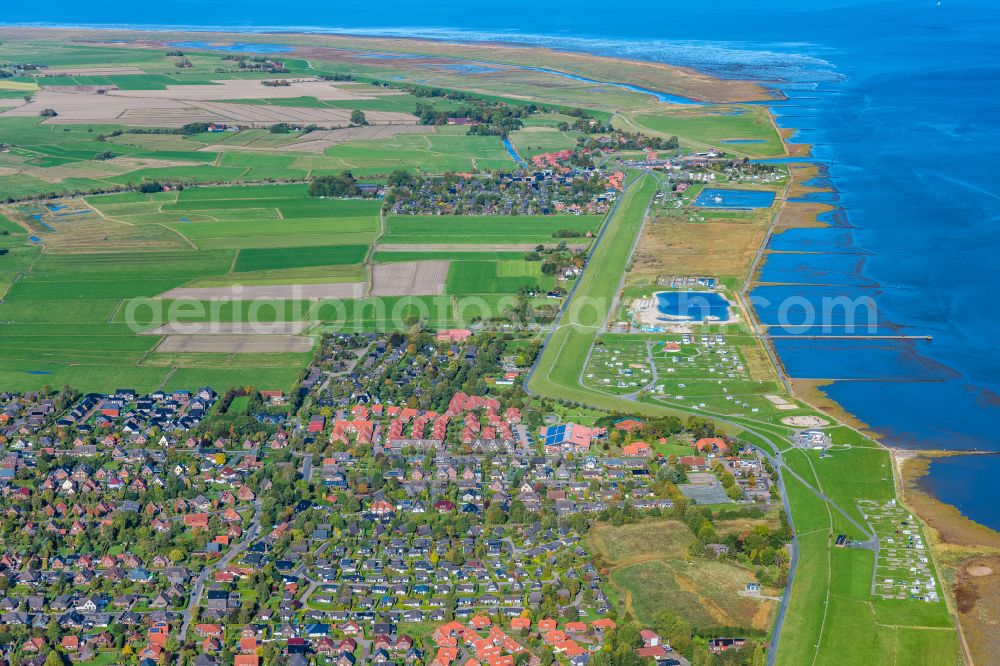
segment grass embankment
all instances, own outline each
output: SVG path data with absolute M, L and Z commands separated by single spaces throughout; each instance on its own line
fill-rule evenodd
M 848 654 L 852 663 L 943 664 L 960 663 L 957 633 L 945 603 L 885 598 L 871 593 L 873 580 L 884 578 L 875 569 L 875 553 L 861 548 L 837 548 L 832 543 L 839 533 L 860 540 L 867 538 L 854 523 L 837 510 L 837 506 L 862 526 L 866 523 L 857 503 L 860 499 L 886 502 L 896 497 L 889 452 L 858 433 L 842 426 L 830 430 L 839 446 L 822 458 L 818 451 L 794 449 L 787 443 L 788 429 L 754 422 L 752 428 L 781 445 L 787 469 L 783 474 L 799 545 L 799 558 L 785 622 L 777 647 L 776 664 L 840 664 Z M 744 431 L 741 437 L 766 449 L 774 450 L 756 434 Z M 884 549 L 888 545 L 886 538 L 900 535 L 879 534 Z M 886 565 L 885 552 L 880 558 L 880 572 Z M 817 495 L 815 490 L 834 502 L 835 506 Z
M 595 250 L 575 292 L 566 305 L 562 319 L 548 341 L 528 384 L 530 390 L 542 395 L 580 402 L 611 411 L 627 411 L 651 416 L 677 414 L 674 410 L 659 406 L 639 403 L 582 386 L 579 380 L 581 371 L 594 340 L 604 325 L 619 286 L 619 278 L 625 271 L 636 239 L 642 228 L 647 206 L 657 190 L 656 180 L 651 175 L 644 175 L 627 189 L 621 202 L 607 223 L 608 227 Z

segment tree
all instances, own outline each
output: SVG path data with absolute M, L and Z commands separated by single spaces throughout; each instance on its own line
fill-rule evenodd
M 308 187 L 308 194 L 313 197 L 333 197 L 356 196 L 359 194 L 355 179 L 349 171 L 345 171 L 338 175 L 318 176 L 313 178 Z
M 44 108 L 40 113 L 41 117 L 49 118 L 54 117 L 58 115 L 54 109 L 50 108 Z
M 368 125 L 364 112 L 356 109 L 351 112 L 350 120 L 351 124 L 361 126 Z
M 394 187 L 410 187 L 414 185 L 415 180 L 409 172 L 401 169 L 396 169 L 389 174 L 388 181 L 389 186 Z
M 55 644 L 59 642 L 62 632 L 57 620 L 52 617 L 46 628 L 46 637 L 49 642 Z
M 47 656 L 44 663 L 45 666 L 63 666 L 64 663 L 62 658 L 56 650 L 51 650 Z

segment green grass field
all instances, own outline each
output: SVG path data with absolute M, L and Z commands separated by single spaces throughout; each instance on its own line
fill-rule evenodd
M 511 169 L 514 163 L 503 147 L 501 139 L 495 136 L 468 136 L 465 128 L 458 126 L 440 126 L 434 134 L 402 135 L 389 139 L 360 140 L 328 148 L 325 152 L 326 158 L 331 158 L 328 169 L 346 169 L 361 173 L 388 173 L 394 169 L 407 168 L 427 173 L 458 172 Z
M 310 355 L 162 354 L 156 351 L 160 337 L 135 334 L 163 321 L 162 315 L 129 306 L 181 285 L 283 284 L 364 280 L 361 263 L 379 226 L 377 201 L 310 199 L 303 186 L 279 186 L 197 188 L 151 195 L 131 193 L 87 197 L 86 203 L 100 214 L 58 219 L 58 213 L 42 212 L 53 223 L 39 232 L 47 251 L 26 242 L 26 231 L 8 220 L 0 222 L 0 248 L 9 245 L 7 254 L 0 255 L 0 287 L 9 291 L 0 307 L 0 384 L 15 390 L 69 384 L 84 390 L 107 389 L 121 384 L 143 389 L 210 384 L 221 388 L 262 379 L 270 386 L 288 388 Z M 125 240 L 137 251 L 62 253 L 80 247 L 83 228 L 99 234 L 123 228 L 132 234 Z M 258 320 L 289 321 L 306 318 L 313 304 L 276 301 L 275 306 L 254 314 Z M 247 321 L 249 304 L 222 303 L 214 312 L 207 306 L 199 321 Z M 178 249 L 150 252 L 146 230 L 170 233 Z
M 695 147 L 709 145 L 729 152 L 746 153 L 751 155 L 772 156 L 784 154 L 784 146 L 765 108 L 741 106 L 691 110 L 685 109 L 663 110 L 653 114 L 638 115 L 631 119 L 635 124 L 666 136 L 678 136 L 681 140 L 691 142 Z M 622 123 L 628 129 L 628 123 Z
M 613 411 L 632 412 L 648 415 L 675 414 L 675 410 L 660 406 L 648 405 L 609 395 L 600 390 L 584 387 L 580 382 L 581 367 L 589 350 L 606 320 L 619 285 L 617 281 L 608 277 L 623 274 L 634 243 L 642 227 L 646 208 L 658 187 L 653 175 L 642 175 L 637 182 L 629 186 L 617 209 L 611 217 L 607 231 L 595 250 L 573 296 L 568 302 L 560 325 L 553 333 L 537 363 L 529 384 L 531 390 L 542 395 L 557 396 Z
M 242 272 L 320 266 L 358 264 L 363 260 L 368 248 L 366 245 L 335 245 L 328 246 L 293 247 L 281 248 L 248 248 L 240 251 L 235 266 L 235 271 Z
M 501 261 L 452 261 L 447 278 L 446 293 L 454 295 L 500 293 L 515 294 L 522 288 L 530 288 L 536 290 L 549 290 L 555 285 L 555 277 L 542 275 L 540 263 L 511 260 Z
M 601 216 L 550 215 L 546 216 L 527 215 L 523 216 L 448 216 L 390 215 L 387 221 L 387 231 L 382 243 L 481 243 L 485 244 L 518 243 L 555 245 L 561 240 L 553 237 L 554 232 L 567 229 L 582 233 L 595 232 L 601 221 Z M 572 243 L 588 243 L 588 238 L 568 239 Z

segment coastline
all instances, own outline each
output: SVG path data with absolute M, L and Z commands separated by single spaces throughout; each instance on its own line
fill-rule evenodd
M 902 503 L 916 514 L 926 526 L 933 559 L 945 585 L 945 597 L 957 619 L 966 658 L 972 664 L 972 655 L 995 655 L 1000 649 L 1000 634 L 996 630 L 1000 620 L 1000 533 L 965 516 L 955 506 L 942 502 L 922 485 L 928 476 L 930 464 L 937 458 L 973 455 L 999 455 L 991 452 L 890 449 L 893 457 L 893 469 L 899 480 L 898 491 Z
M 1000 651 L 1000 632 L 995 631 L 1000 622 L 1000 532 L 969 519 L 956 506 L 945 503 L 921 483 L 928 476 L 932 459 L 968 455 L 1000 455 L 984 452 L 899 449 L 888 445 L 880 434 L 833 399 L 823 390 L 832 380 L 796 379 L 788 376 L 778 353 L 769 337 L 765 337 L 764 343 L 794 397 L 827 415 L 834 421 L 855 430 L 889 452 L 897 500 L 920 519 L 928 533 L 931 559 L 939 573 L 946 603 L 954 618 L 963 659 L 970 666 L 975 663 L 975 656 L 992 655 Z M 772 235 L 794 228 L 818 228 L 831 226 L 819 219 L 820 215 L 837 211 L 837 206 L 825 203 L 788 201 L 796 197 L 818 192 L 837 192 L 832 186 L 812 186 L 804 184 L 816 177 L 831 178 L 824 167 L 811 163 L 788 160 L 790 178 L 784 204 L 772 224 Z M 812 154 L 811 145 L 789 143 L 796 130 L 785 128 L 779 131 L 789 156 L 806 158 Z M 758 284 L 757 279 L 769 253 L 764 250 L 752 268 L 749 289 Z M 769 107 L 768 111 L 774 121 L 774 112 Z
M 963 515 L 958 508 L 937 498 L 921 482 L 928 477 L 930 465 L 935 458 L 976 455 L 1000 455 L 992 452 L 927 450 L 918 450 L 890 448 L 898 471 L 904 501 L 923 517 L 931 529 L 932 537 L 946 549 L 957 550 L 971 546 L 995 549 L 1000 556 L 1000 533 Z

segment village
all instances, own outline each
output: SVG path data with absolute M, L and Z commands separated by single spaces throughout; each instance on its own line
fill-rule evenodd
M 531 363 L 534 351 L 515 338 L 453 329 L 409 340 L 397 335 L 343 334 L 328 337 L 294 395 L 267 389 L 217 394 L 209 388 L 143 395 L 129 389 L 79 396 L 66 391 L 0 395 L 0 506 L 7 517 L 0 556 L 0 615 L 8 663 L 43 664 L 52 652 L 79 663 L 304 664 L 512 665 L 521 663 L 584 666 L 615 633 L 622 618 L 583 540 L 592 521 L 635 521 L 705 502 L 760 512 L 772 505 L 773 470 L 749 448 L 716 436 L 693 437 L 681 423 L 662 424 L 621 417 L 586 424 L 558 416 L 562 408 L 529 399 L 508 381 Z M 667 636 L 644 626 L 634 652 L 661 665 L 688 663 Z M 701 544 L 699 558 L 744 558 L 738 539 Z M 710 635 L 712 652 L 743 647 L 743 636 Z M 686 440 L 691 455 L 675 455 Z M 416 356 L 437 361 L 413 365 Z

